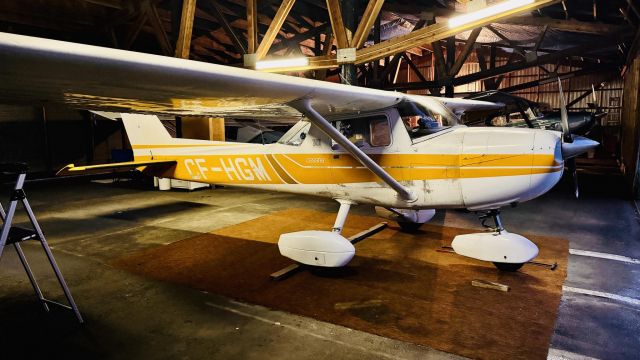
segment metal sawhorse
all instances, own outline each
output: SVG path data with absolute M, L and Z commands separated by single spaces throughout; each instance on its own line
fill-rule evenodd
M 14 247 L 38 298 L 45 311 L 49 311 L 49 304 L 60 306 L 73 311 L 79 323 L 83 323 L 83 319 L 68 287 L 48 245 L 45 237 L 25 195 L 23 188 L 28 168 L 26 164 L 20 163 L 15 164 L 0 164 L 0 173 L 4 176 L 17 176 L 16 182 L 11 194 L 9 205 L 6 213 L 0 203 L 0 216 L 3 223 L 0 233 L 0 259 L 6 245 L 12 244 Z M 29 240 L 39 240 L 59 283 L 70 306 L 65 305 L 45 298 L 33 274 L 22 249 L 20 243 Z M 22 203 L 23 207 L 27 214 L 32 225 L 32 229 L 12 226 L 18 203 Z

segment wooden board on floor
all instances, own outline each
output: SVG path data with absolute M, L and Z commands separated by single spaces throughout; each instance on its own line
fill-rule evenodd
M 289 209 L 164 246 L 142 251 L 114 261 L 116 266 L 157 279 L 182 284 L 244 301 L 310 317 L 387 337 L 423 345 L 448 352 L 474 358 L 546 359 L 549 343 L 553 332 L 567 267 L 568 242 L 562 239 L 538 236 L 527 236 L 540 247 L 539 262 L 559 262 L 556 271 L 525 265 L 518 273 L 500 273 L 492 265 L 436 250 L 449 244 L 454 235 L 479 231 L 427 224 L 416 234 L 401 233 L 394 224 L 356 246 L 356 256 L 346 268 L 308 270 L 282 282 L 270 281 L 269 274 L 290 264 L 290 260 L 280 256 L 276 244 L 279 234 L 293 231 L 330 228 L 336 214 L 299 209 Z M 380 218 L 350 215 L 343 233 L 349 236 L 378 223 Z M 509 293 L 471 286 L 472 280 L 486 280 L 510 286 Z

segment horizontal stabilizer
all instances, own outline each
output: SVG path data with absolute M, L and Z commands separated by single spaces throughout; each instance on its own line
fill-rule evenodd
M 89 174 L 101 174 L 130 171 L 141 167 L 158 166 L 170 167 L 176 164 L 176 160 L 151 160 L 147 161 L 135 161 L 115 163 L 84 166 L 76 166 L 73 164 L 69 164 L 57 172 L 56 176 L 84 175 Z

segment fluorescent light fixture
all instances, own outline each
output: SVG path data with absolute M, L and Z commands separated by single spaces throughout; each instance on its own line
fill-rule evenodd
M 502 13 L 527 5 L 532 4 L 535 0 L 508 0 L 503 2 L 490 6 L 484 8 L 480 10 L 454 17 L 448 20 L 448 24 L 449 28 L 453 28 L 474 22 L 488 17 Z
M 278 59 L 257 61 L 255 65 L 255 69 L 257 70 L 272 69 L 276 68 L 299 67 L 305 66 L 309 65 L 309 61 L 308 57 L 302 57 L 298 58 L 284 58 Z

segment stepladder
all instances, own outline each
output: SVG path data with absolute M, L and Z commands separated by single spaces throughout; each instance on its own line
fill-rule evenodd
M 0 230 L 0 261 L 6 246 L 13 246 L 31 284 L 39 302 L 46 312 L 50 312 L 50 305 L 62 307 L 73 312 L 79 323 L 83 323 L 84 321 L 68 286 L 48 244 L 42 229 L 27 199 L 24 187 L 28 169 L 28 165 L 21 163 L 14 163 L 10 164 L 0 164 L 0 173 L 4 179 L 15 179 L 11 189 L 9 201 L 6 211 L 0 202 L 0 217 L 2 221 L 2 226 Z M 48 299 L 44 295 L 28 262 L 21 244 L 26 241 L 35 241 L 39 242 L 67 301 L 68 305 Z M 19 206 L 25 211 L 31 227 L 13 226 Z

